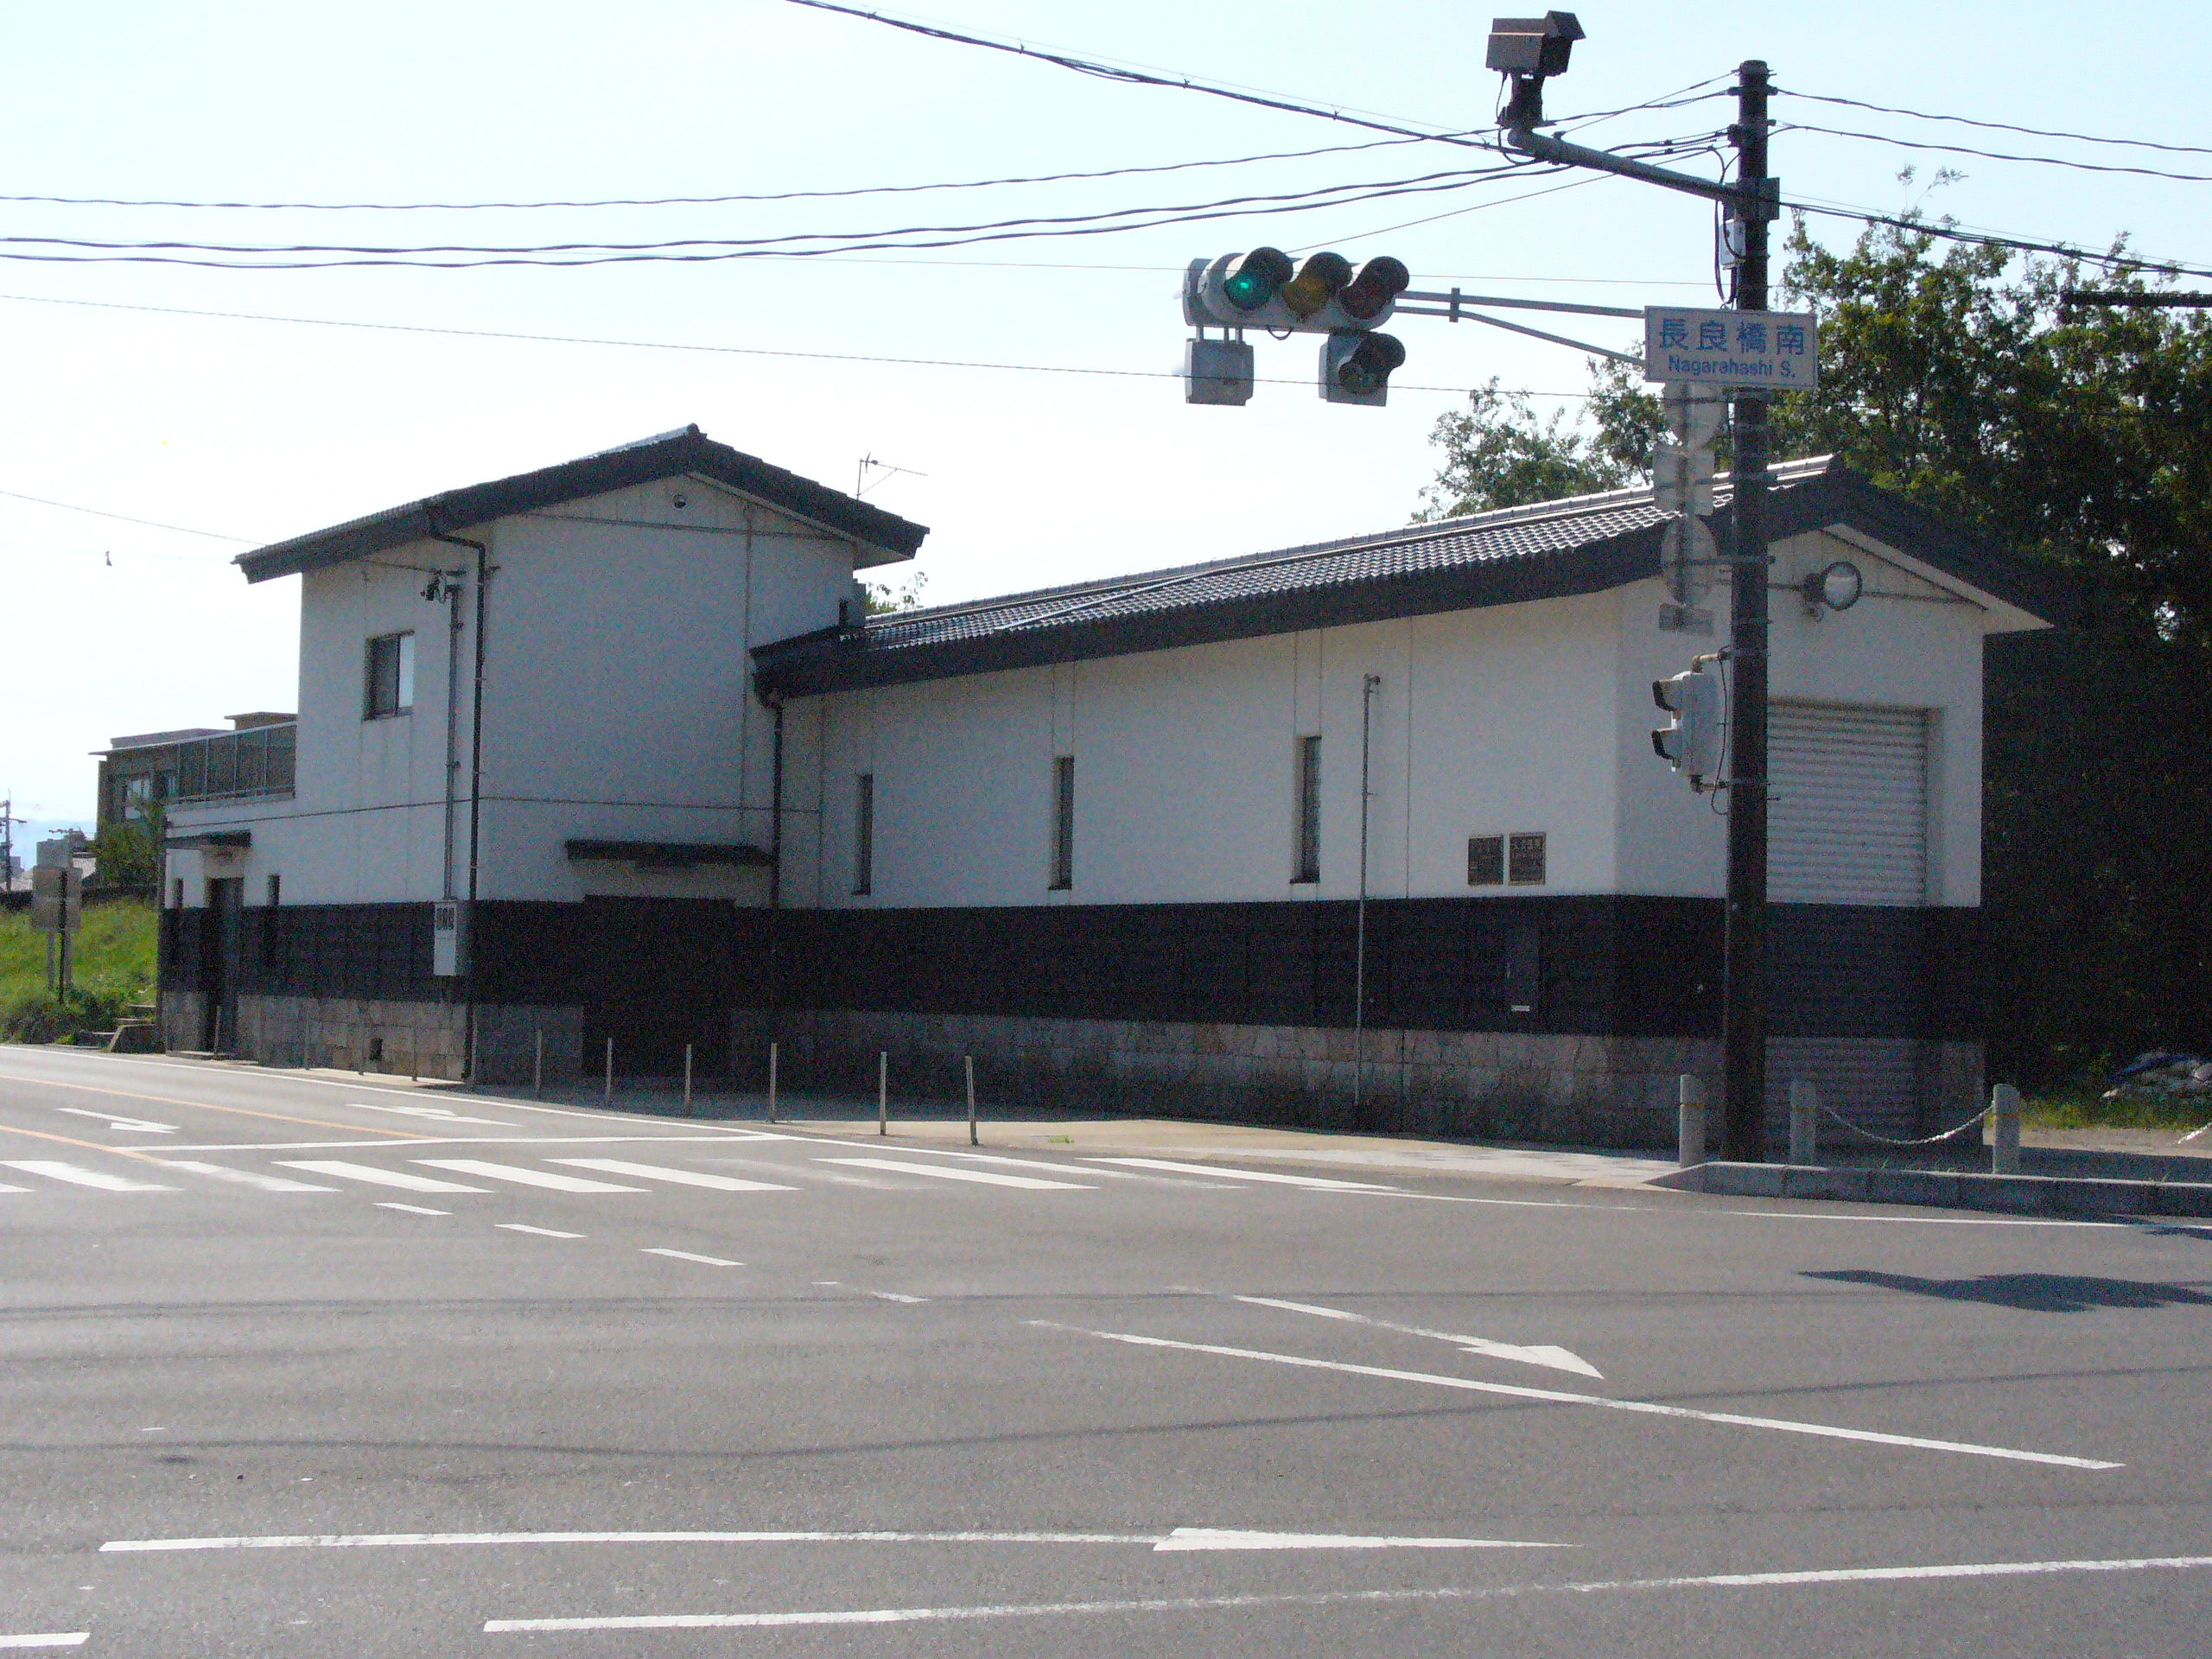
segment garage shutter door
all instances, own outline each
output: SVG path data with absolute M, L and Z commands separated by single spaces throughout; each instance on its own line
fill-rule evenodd
M 1838 705 L 1776 702 L 1770 709 L 1770 896 L 1777 902 L 1917 906 L 1927 902 L 1927 721 L 1924 711 Z

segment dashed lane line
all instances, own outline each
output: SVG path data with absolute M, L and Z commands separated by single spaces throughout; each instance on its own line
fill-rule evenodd
M 8 1167 L 57 1181 L 117 1192 L 174 1192 L 178 1189 L 164 1184 L 137 1181 L 57 1160 L 0 1160 Z
M 1739 1589 L 2042 1575 L 2185 1571 L 2212 1567 L 2212 1555 L 2158 1558 L 1996 1562 L 1717 1574 L 1635 1580 L 1315 1592 L 1255 1592 L 1225 1596 L 731 1614 L 714 1613 L 486 1620 L 484 1633 L 842 1626 L 1016 1618 L 1382 1605 L 1503 1600 L 1548 1595 L 1576 1597 L 1707 1588 Z
M 451 1215 L 449 1211 L 397 1201 L 376 1201 L 374 1206 L 410 1214 L 434 1217 L 446 1217 Z
M 577 1233 L 549 1229 L 524 1224 L 502 1223 L 494 1224 L 495 1228 L 535 1236 L 563 1240 L 577 1240 L 587 1236 Z
M 1630 1413 L 1783 1432 L 1812 1436 L 2101 1471 L 2126 1467 L 2120 1463 L 2000 1446 L 1966 1443 L 1739 1414 L 1712 1412 L 1651 1402 L 1479 1381 L 1454 1376 L 1414 1371 L 1072 1326 L 1044 1320 L 1029 1320 L 1029 1325 L 1130 1344 L 1501 1395 L 1550 1403 L 1573 1404 Z
M 729 1260 L 664 1247 L 644 1247 L 640 1252 L 694 1263 L 724 1268 L 737 1268 L 745 1265 L 741 1262 Z
M 90 1631 L 0 1634 L 0 1649 L 18 1649 L 70 1648 L 81 1645 L 89 1638 Z

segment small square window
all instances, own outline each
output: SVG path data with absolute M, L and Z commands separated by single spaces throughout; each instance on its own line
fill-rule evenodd
M 1502 886 L 1505 878 L 1505 855 L 1504 837 L 1501 836 L 1473 836 L 1468 842 L 1467 881 L 1470 886 Z
M 414 638 L 411 631 L 372 638 L 365 645 L 364 719 L 390 718 L 410 711 L 414 688 Z
M 1509 881 L 1514 885 L 1543 885 L 1546 880 L 1547 836 L 1542 832 L 1514 834 L 1510 838 L 1509 858 Z

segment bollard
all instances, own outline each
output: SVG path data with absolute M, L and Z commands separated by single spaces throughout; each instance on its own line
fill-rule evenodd
M 772 1041 L 769 1046 L 767 1090 L 767 1122 L 772 1124 L 778 1122 L 777 1106 L 777 1090 L 779 1052 L 777 1044 Z
M 612 1102 L 612 1084 L 614 1041 L 610 1036 L 605 1043 L 603 1101 L 606 1105 L 611 1107 Z
M 1789 1163 L 1799 1166 L 1811 1166 L 1818 1163 L 1818 1135 L 1819 1097 L 1815 1085 L 1805 1080 L 1793 1080 L 1789 1085 Z
M 533 1080 L 532 1084 L 533 1097 L 542 1097 L 543 1088 L 543 1033 L 541 1026 L 534 1030 Z
M 1701 1080 L 1694 1075 L 1682 1074 L 1678 1079 L 1678 1165 L 1685 1168 L 1705 1163 L 1705 1093 Z
M 683 1114 L 687 1117 L 692 1114 L 693 1077 L 693 1060 L 694 1045 L 687 1043 L 684 1048 L 683 1092 Z
M 2010 1175 L 2018 1173 L 2022 1098 L 2016 1086 L 2000 1083 L 1993 1088 L 1990 1103 L 1992 1121 L 1992 1173 Z
M 887 1051 L 879 1051 L 878 1094 L 879 1099 L 879 1135 L 887 1135 Z
M 963 1057 L 965 1076 L 967 1114 L 969 1145 L 978 1146 L 976 1122 L 974 1066 L 972 1054 Z

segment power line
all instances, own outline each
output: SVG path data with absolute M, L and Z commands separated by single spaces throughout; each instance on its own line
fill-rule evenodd
M 2168 153 L 2212 156 L 2212 148 L 2114 137 L 2044 129 L 1879 105 L 1848 98 L 1817 94 L 1777 87 L 1773 90 L 1784 96 L 1929 121 L 1953 123 L 1986 130 L 2007 131 L 2028 136 L 2099 144 L 2144 149 Z
M 2100 254 L 2071 245 L 1965 230 L 1941 222 L 1931 222 L 1911 217 L 1884 214 L 1854 207 L 1786 200 L 1780 204 L 1796 212 L 1852 219 L 1871 225 L 1880 225 L 1947 240 L 2005 248 L 2022 252 L 2044 253 L 2113 270 L 2143 270 L 2171 274 L 2212 277 L 2212 270 L 2139 255 L 2112 252 Z
M 192 535 L 251 545 L 256 538 L 241 537 L 156 521 L 153 521 L 34 496 L 10 490 L 0 489 L 0 495 L 53 508 Z
M 1264 153 L 1236 157 L 1060 173 L 921 184 L 725 195 L 463 202 L 344 202 L 203 200 L 80 197 L 40 194 L 0 195 L 3 203 L 208 210 L 345 212 L 496 211 L 708 206 L 840 199 L 1097 180 L 1337 155 L 1427 141 L 1427 134 L 1294 151 Z
M 543 334 L 521 332 L 380 322 L 3 294 L 0 301 L 149 314 L 281 323 L 334 328 L 536 343 L 552 343 L 725 355 L 746 355 L 810 360 L 1082 375 L 1105 378 L 1179 379 L 1179 372 L 958 359 L 938 359 L 600 337 Z M 1393 389 L 1465 395 L 1471 388 L 1462 386 L 1419 385 L 1393 382 Z M 1525 396 L 1585 399 L 1593 394 L 1522 388 Z M 1267 384 L 1312 386 L 1311 379 L 1263 380 Z M 61 503 L 41 501 L 44 505 L 89 512 Z
M 1775 131 L 1796 130 L 1878 143 L 1899 148 L 2043 165 L 2093 173 L 2129 175 L 2188 182 L 2212 182 L 2212 175 L 2183 174 L 2147 167 L 2094 163 L 2058 157 L 1999 152 L 1966 146 L 1913 140 L 1885 135 L 1799 123 L 1776 124 Z

